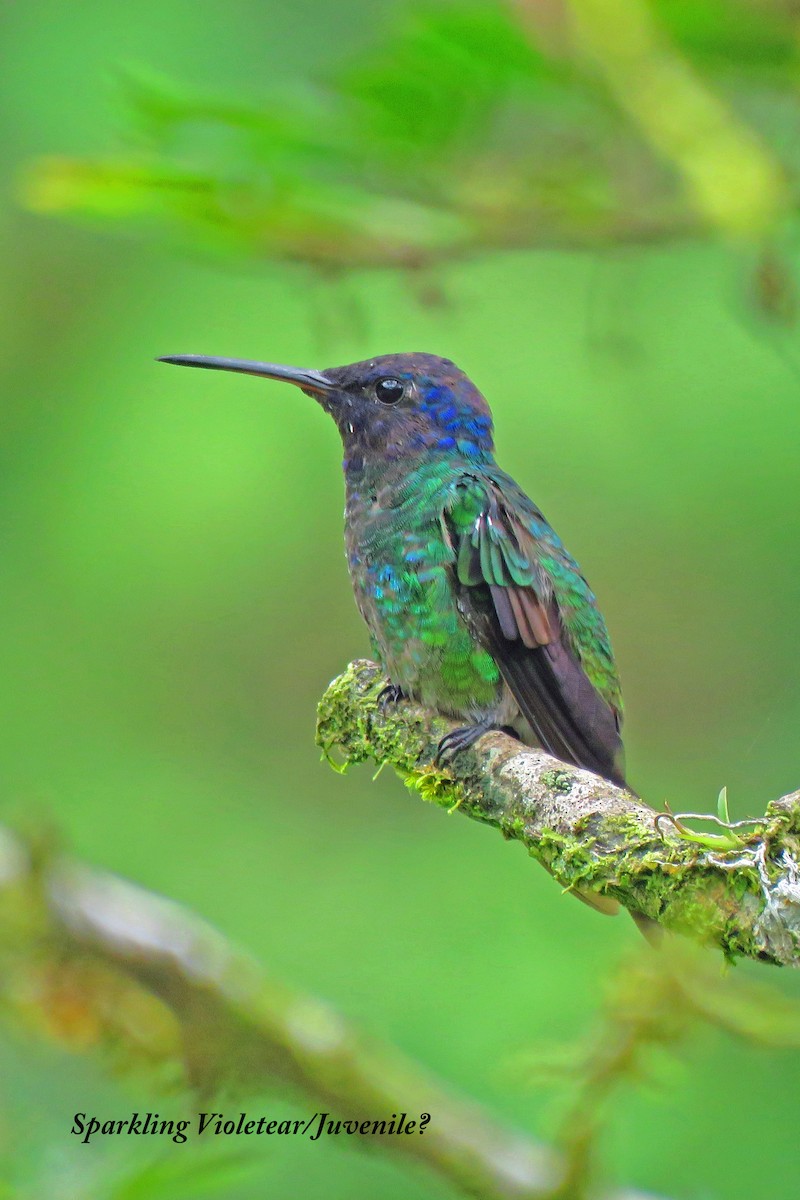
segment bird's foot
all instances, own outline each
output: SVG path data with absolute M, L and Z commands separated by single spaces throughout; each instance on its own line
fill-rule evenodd
M 377 697 L 377 705 L 383 714 L 389 706 L 397 703 L 405 699 L 405 695 L 399 685 L 390 682 L 382 688 Z
M 456 755 L 467 749 L 486 733 L 496 727 L 492 721 L 484 721 L 469 726 L 457 728 L 444 736 L 439 742 L 434 760 L 434 765 L 441 766 L 452 760 Z

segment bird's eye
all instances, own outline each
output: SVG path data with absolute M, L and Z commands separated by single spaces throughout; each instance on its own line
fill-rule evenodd
M 379 379 L 375 384 L 375 394 L 377 399 L 382 403 L 391 405 L 396 403 L 402 398 L 405 393 L 405 384 L 400 380 L 393 377 Z

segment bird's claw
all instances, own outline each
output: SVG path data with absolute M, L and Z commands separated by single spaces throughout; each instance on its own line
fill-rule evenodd
M 389 706 L 397 703 L 405 699 L 405 695 L 398 684 L 388 683 L 382 688 L 377 697 L 377 705 L 383 714 Z
M 453 759 L 456 755 L 472 746 L 476 741 L 494 726 L 490 723 L 480 723 L 475 725 L 457 728 L 444 736 L 439 742 L 434 759 L 434 766 L 442 766 Z

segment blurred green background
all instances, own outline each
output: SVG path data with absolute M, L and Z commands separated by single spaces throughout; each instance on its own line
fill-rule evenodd
M 77 853 L 196 908 L 275 973 L 317 993 L 524 1128 L 553 1134 L 551 1093 L 519 1080 L 518 1047 L 577 1038 L 592 1019 L 607 971 L 637 936 L 631 922 L 605 920 L 562 895 L 549 877 L 487 830 L 420 803 L 388 772 L 372 783 L 367 768 L 339 778 L 321 762 L 313 740 L 315 704 L 328 680 L 369 646 L 350 594 L 342 546 L 340 452 L 335 429 L 305 397 L 255 380 L 175 371 L 152 362 L 159 353 L 231 354 L 322 367 L 392 351 L 425 350 L 454 358 L 481 386 L 495 409 L 499 458 L 542 506 L 590 577 L 611 627 L 625 688 L 630 778 L 653 805 L 709 810 L 724 784 L 737 817 L 798 786 L 800 543 L 798 330 L 771 326 L 752 303 L 748 255 L 701 242 L 640 248 L 502 253 L 442 268 L 446 304 L 424 305 L 400 274 L 362 271 L 337 282 L 280 264 L 239 268 L 215 258 L 176 254 L 165 244 L 27 213 L 17 201 L 19 171 L 39 154 L 89 154 L 107 149 L 119 125 L 116 67 L 128 62 L 251 100 L 323 75 L 338 55 L 368 55 L 394 5 L 152 0 L 131 5 L 35 3 L 3 6 L 1 22 L 3 467 L 2 471 L 2 820 L 49 814 Z M 657 1089 L 621 1101 L 606 1152 L 615 1175 L 672 1196 L 732 1198 L 793 1193 L 797 1169 L 798 1055 L 743 1047 L 708 1033 Z M 67 1133 L 76 1109 L 120 1115 L 154 1106 L 147 1080 L 109 1082 L 102 1064 L 0 1033 L 0 1151 L 18 1196 L 101 1197 L 123 1154 L 119 1147 L 73 1145 Z M 255 1175 L 223 1193 L 337 1199 L 451 1196 L 443 1182 L 331 1144 L 268 1144 L 257 1149 Z M 779 983 L 800 998 L 794 977 Z

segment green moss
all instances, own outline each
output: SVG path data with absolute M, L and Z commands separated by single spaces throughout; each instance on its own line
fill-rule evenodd
M 327 760 L 339 770 L 339 764 L 333 757 L 335 751 L 345 760 L 345 764 L 362 762 L 370 758 L 389 761 L 402 770 L 411 770 L 416 764 L 428 740 L 422 721 L 409 721 L 408 712 L 401 710 L 394 716 L 391 708 L 383 713 L 377 700 L 387 680 L 376 664 L 354 662 L 330 684 L 318 705 L 316 740 Z
M 535 842 L 529 840 L 527 844 L 530 853 L 549 868 L 560 884 L 567 889 L 572 889 L 578 884 L 590 881 L 597 887 L 607 882 L 608 877 L 603 864 L 591 851 L 587 846 L 576 837 L 555 832 L 551 830 L 543 830 Z
M 386 679 L 376 665 L 357 661 L 332 683 L 319 705 L 317 740 L 325 756 L 339 766 L 372 758 L 393 765 L 406 785 L 428 802 L 499 828 L 506 839 L 521 841 L 530 855 L 547 867 L 564 890 L 593 891 L 618 899 L 622 904 L 700 942 L 720 946 L 726 957 L 766 957 L 753 931 L 762 900 L 762 886 L 756 867 L 743 860 L 742 850 L 762 836 L 771 847 L 767 868 L 772 879 L 777 878 L 779 849 L 784 846 L 791 854 L 800 849 L 800 805 L 785 805 L 768 809 L 765 827 L 748 832 L 737 846 L 726 854 L 657 828 L 655 812 L 651 817 L 634 809 L 610 813 L 590 812 L 569 832 L 537 829 L 525 798 L 496 787 L 469 752 L 459 763 L 459 780 L 429 765 L 439 737 L 449 726 L 414 705 L 402 704 L 383 710 L 377 701 Z M 569 794 L 575 779 L 570 769 L 553 768 L 541 777 L 551 792 Z
M 559 769 L 553 769 L 542 774 L 542 782 L 548 789 L 559 793 L 566 794 L 571 791 L 574 780 L 572 775 L 567 771 Z
M 530 853 L 545 864 L 563 887 L 570 889 L 583 886 L 608 894 L 676 931 L 689 934 L 701 941 L 724 943 L 728 911 L 740 909 L 733 896 L 734 884 L 725 876 L 709 878 L 696 857 L 685 859 L 669 844 L 654 839 L 651 843 L 639 820 L 630 814 L 613 814 L 591 826 L 594 818 L 588 818 L 572 836 L 547 830 L 529 848 Z M 753 880 L 737 880 L 735 888 L 745 894 L 755 886 Z M 727 935 L 727 944 L 732 943 L 735 922 Z
M 641 818 L 631 813 L 621 812 L 614 812 L 603 815 L 600 827 L 604 839 L 612 843 L 617 840 L 627 844 L 634 842 L 638 845 L 644 845 L 650 842 L 654 845 L 662 846 L 663 842 L 653 824 L 652 836 L 643 826 Z M 576 825 L 576 829 L 580 830 L 585 826 L 585 822 Z
M 435 771 L 401 773 L 406 787 L 417 791 L 426 802 L 430 802 L 449 810 L 460 807 L 465 798 L 463 788 L 451 779 Z

